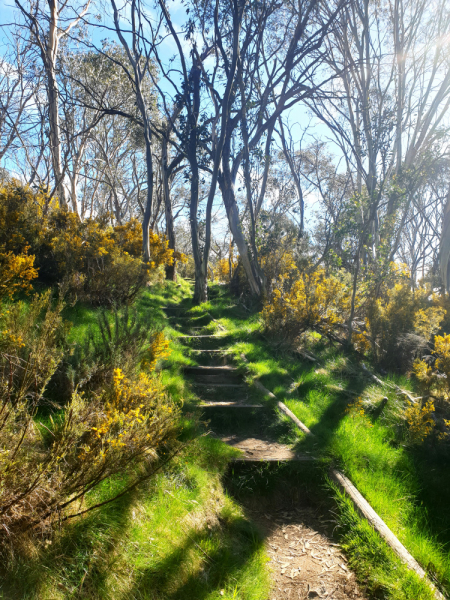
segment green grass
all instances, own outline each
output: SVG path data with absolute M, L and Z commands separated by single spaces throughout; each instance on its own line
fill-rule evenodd
M 447 552 L 450 539 L 450 465 L 431 447 L 410 448 L 403 436 L 402 410 L 404 402 L 387 387 L 382 389 L 372 384 L 355 361 L 339 349 L 316 336 L 311 336 L 310 347 L 319 360 L 314 364 L 282 349 L 263 336 L 257 307 L 245 308 L 221 287 L 212 287 L 213 297 L 206 305 L 192 307 L 190 286 L 184 281 L 149 287 L 133 305 L 141 317 L 148 319 L 149 328 L 163 328 L 171 343 L 172 355 L 159 365 L 162 379 L 171 395 L 184 406 L 182 440 L 192 440 L 186 451 L 143 487 L 63 528 L 52 540 L 27 541 L 1 570 L 0 598 L 44 600 L 74 598 L 98 599 L 201 600 L 217 599 L 267 600 L 270 585 L 262 539 L 237 501 L 242 493 L 266 493 L 269 479 L 275 485 L 296 481 L 292 471 L 280 469 L 272 480 L 266 471 L 260 475 L 225 477 L 229 460 L 234 451 L 217 440 L 201 436 L 196 399 L 183 376 L 182 364 L 197 364 L 198 356 L 185 346 L 179 330 L 169 322 L 162 309 L 168 304 L 180 304 L 184 313 L 200 317 L 208 311 L 214 319 L 206 328 L 212 333 L 220 333 L 219 323 L 228 330 L 220 345 L 246 373 L 249 384 L 256 377 L 281 400 L 315 433 L 315 438 L 306 437 L 281 414 L 274 421 L 274 432 L 280 441 L 295 443 L 300 452 L 308 451 L 322 457 L 318 468 L 300 475 L 323 497 L 336 499 L 329 506 L 337 520 L 337 532 L 355 572 L 372 597 L 393 600 L 427 600 L 433 597 L 427 585 L 400 563 L 396 556 L 326 477 L 329 466 L 335 465 L 344 471 L 417 560 L 445 587 L 450 588 L 450 560 Z M 69 342 L 81 342 L 89 329 L 96 329 L 99 310 L 77 305 L 65 309 L 64 317 L 72 323 Z M 85 503 L 94 504 L 111 495 L 111 486 L 121 489 L 125 481 L 118 476 L 88 496 Z M 365 403 L 364 415 L 346 408 L 359 396 Z M 389 378 L 406 389 L 411 383 L 403 378 Z M 382 397 L 388 396 L 388 405 L 378 411 Z M 274 402 L 265 398 L 267 405 L 275 408 Z M 244 353 L 249 362 L 245 364 L 240 354 Z
M 266 558 L 261 537 L 236 503 L 223 490 L 220 478 L 233 451 L 212 440 L 201 438 L 190 446 L 188 452 L 174 460 L 170 468 L 139 490 L 64 528 L 51 544 L 41 543 L 25 548 L 22 556 L 15 558 L 8 571 L 3 574 L 0 597 L 7 599 L 38 598 L 43 600 L 64 598 L 121 599 L 213 600 L 218 598 L 256 600 L 267 597 L 269 583 L 265 567 Z M 111 485 L 120 488 L 123 482 L 118 478 L 107 483 L 88 498 L 88 503 L 97 502 L 112 492 Z
M 179 284 L 170 283 L 152 286 L 139 297 L 133 307 L 141 317 L 148 320 L 149 328 L 163 328 L 171 343 L 171 356 L 159 364 L 163 382 L 174 399 L 183 405 L 181 440 L 189 442 L 184 451 L 146 484 L 119 499 L 67 524 L 50 539 L 35 537 L 23 541 L 21 546 L 0 565 L 0 598 L 7 600 L 54 600 L 74 598 L 128 600 L 142 599 L 155 600 L 259 600 L 268 596 L 270 586 L 262 537 L 235 500 L 224 490 L 222 482 L 228 463 L 237 451 L 216 440 L 203 436 L 195 399 L 184 378 L 181 367 L 194 362 L 186 353 L 178 338 L 180 334 L 166 318 L 163 307 L 171 303 L 182 303 L 188 311 L 191 307 L 191 289 L 182 279 Z M 80 305 L 65 308 L 64 317 L 72 323 L 68 342 L 81 343 L 89 331 L 98 329 L 97 321 L 100 310 Z M 112 496 L 126 485 L 126 477 L 118 476 L 107 481 L 86 496 L 85 506 L 94 505 Z M 113 319 L 113 311 L 105 311 Z
M 387 386 L 381 388 L 372 382 L 353 358 L 346 355 L 340 346 L 331 344 L 316 334 L 310 337 L 310 345 L 317 359 L 316 364 L 283 349 L 264 337 L 257 307 L 251 312 L 232 299 L 224 292 L 219 292 L 219 297 L 207 307 L 214 318 L 233 334 L 227 351 L 235 356 L 236 363 L 249 368 L 249 380 L 257 378 L 290 408 L 292 412 L 310 428 L 316 438 L 310 438 L 297 431 L 297 447 L 299 451 L 313 451 L 321 457 L 325 469 L 332 465 L 342 469 L 415 558 L 440 585 L 443 590 L 450 591 L 450 510 L 450 465 L 434 446 L 425 441 L 419 448 L 408 445 L 402 416 L 406 401 Z M 398 562 L 377 535 L 369 531 L 357 516 L 350 512 L 348 504 L 338 495 L 338 514 L 342 524 L 353 522 L 344 541 L 361 580 L 375 593 L 387 598 L 430 598 L 428 588 L 399 566 Z M 411 389 L 411 382 L 404 377 L 390 375 L 383 378 L 404 388 Z M 373 568 L 373 552 L 366 546 L 370 543 L 375 548 L 385 548 Z M 363 401 L 364 413 L 347 409 L 358 397 Z M 387 405 L 381 410 L 384 395 L 388 398 Z M 241 356 L 243 352 L 249 361 L 245 366 Z

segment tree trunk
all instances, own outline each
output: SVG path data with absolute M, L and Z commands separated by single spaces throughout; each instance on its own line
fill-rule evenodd
M 174 226 L 172 207 L 170 193 L 170 184 L 169 180 L 170 176 L 168 166 L 168 141 L 165 136 L 162 141 L 162 170 L 162 181 L 164 201 L 166 226 L 166 233 L 169 244 L 169 248 L 175 251 L 176 245 Z M 177 277 L 176 270 L 176 260 L 174 259 L 173 264 L 166 267 L 166 280 L 176 281 Z
M 240 258 L 247 277 L 252 295 L 260 297 L 264 290 L 263 282 L 259 273 L 259 269 L 255 262 L 255 257 L 251 256 L 242 228 L 235 196 L 234 183 L 233 177 L 229 166 L 230 152 L 230 139 L 227 135 L 223 149 L 223 171 L 219 179 L 219 183 L 222 193 L 223 200 L 226 210 L 229 223 L 230 229 L 239 252 Z
M 145 106 L 142 102 L 141 114 L 144 118 L 144 123 L 145 127 L 144 132 L 146 151 L 147 181 L 147 199 L 144 212 L 142 225 L 143 235 L 143 258 L 145 262 L 149 261 L 151 253 L 150 251 L 149 230 L 152 208 L 153 190 L 153 163 L 151 139 L 151 134 L 149 126 L 148 126 Z
M 63 207 L 67 207 L 66 197 L 64 183 L 64 172 L 62 164 L 60 136 L 59 103 L 59 94 L 55 71 L 59 41 L 58 36 L 58 13 L 57 0 L 49 0 L 50 17 L 48 39 L 45 56 L 43 56 L 47 79 L 49 112 L 49 138 L 55 183 L 55 188 L 60 202 Z
M 188 159 L 191 171 L 190 223 L 193 255 L 195 267 L 195 275 L 194 304 L 199 304 L 207 301 L 207 268 L 204 264 L 202 253 L 200 245 L 197 214 L 198 210 L 199 196 L 199 169 L 197 157 L 197 146 L 198 136 L 197 127 L 200 104 L 200 77 L 201 73 L 198 65 L 194 64 L 191 71 L 190 78 L 192 89 L 193 104 L 190 111 L 189 118 L 189 130 Z

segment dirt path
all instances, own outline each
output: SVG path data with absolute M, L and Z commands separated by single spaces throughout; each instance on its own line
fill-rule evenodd
M 327 509 L 319 504 L 315 499 L 311 499 L 304 490 L 298 488 L 287 493 L 275 493 L 270 497 L 244 500 L 244 504 L 250 517 L 256 522 L 264 534 L 267 551 L 270 557 L 269 567 L 272 572 L 273 587 L 269 600 L 301 600 L 311 598 L 321 598 L 329 600 L 365 599 L 339 545 L 333 541 L 332 531 L 335 524 L 327 513 Z
M 332 524 L 326 515 L 329 510 L 300 486 L 295 486 L 283 491 L 278 490 L 271 495 L 250 494 L 239 500 L 244 506 L 252 520 L 258 524 L 264 536 L 272 575 L 272 590 L 268 600 L 301 600 L 311 598 L 321 598 L 329 600 L 362 600 L 366 598 L 361 592 L 340 548 L 332 539 Z M 260 399 L 254 398 L 240 373 L 228 363 L 225 354 L 219 351 L 227 340 L 226 335 L 209 335 L 200 327 L 191 328 L 188 320 L 183 320 L 180 329 L 185 336 L 183 340 L 201 366 L 187 368 L 186 373 L 190 378 L 214 435 L 230 445 L 242 450 L 241 460 L 244 468 L 252 468 L 248 463 L 306 462 L 311 461 L 311 456 L 299 456 L 287 445 L 278 443 L 280 433 L 274 426 L 274 412 L 269 406 L 258 404 Z M 203 326 L 208 323 L 208 314 L 200 318 Z M 176 313 L 169 311 L 168 315 L 177 321 Z

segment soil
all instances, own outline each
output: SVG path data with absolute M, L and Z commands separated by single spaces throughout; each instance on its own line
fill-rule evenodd
M 304 491 L 299 489 L 286 493 L 276 492 L 268 497 L 261 496 L 240 500 L 246 509 L 250 518 L 258 525 L 264 535 L 267 552 L 270 557 L 269 567 L 272 575 L 272 589 L 268 600 L 305 600 L 311 598 L 334 600 L 366 600 L 366 596 L 359 586 L 339 545 L 333 541 L 332 532 L 335 524 L 326 508 L 308 498 Z

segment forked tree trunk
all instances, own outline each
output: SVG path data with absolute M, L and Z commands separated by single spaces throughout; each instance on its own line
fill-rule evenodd
M 244 235 L 235 196 L 235 187 L 233 177 L 229 166 L 230 150 L 230 141 L 227 136 L 223 150 L 223 171 L 219 179 L 219 183 L 222 193 L 223 200 L 226 210 L 230 228 L 239 253 L 241 262 L 246 274 L 252 295 L 259 297 L 263 294 L 264 286 L 259 267 L 256 263 L 255 257 L 251 255 L 247 242 Z

